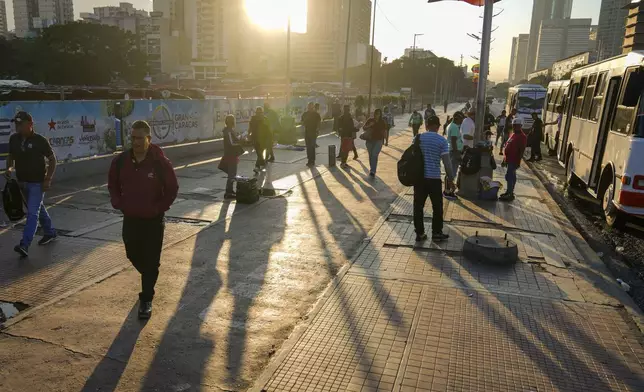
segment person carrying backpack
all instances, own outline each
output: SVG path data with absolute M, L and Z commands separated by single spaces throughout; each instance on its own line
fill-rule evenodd
M 150 125 L 144 121 L 135 121 L 132 125 L 131 141 L 132 147 L 129 151 L 123 152 L 113 160 L 109 171 L 108 186 L 112 206 L 124 214 L 122 233 L 127 257 L 141 275 L 142 290 L 139 296 L 139 305 L 138 318 L 149 319 L 152 312 L 152 302 L 155 292 L 154 288 L 159 274 L 159 269 L 164 233 L 165 222 L 164 215 L 176 199 L 178 192 L 178 183 L 172 164 L 165 156 L 161 148 L 151 143 Z
M 39 222 L 45 235 L 38 241 L 38 245 L 45 245 L 55 240 L 57 236 L 50 217 L 43 203 L 44 194 L 50 187 L 56 167 L 56 157 L 48 140 L 34 131 L 32 115 L 20 110 L 11 121 L 15 124 L 16 133 L 10 136 L 9 143 L 9 153 L 7 157 L 5 176 L 8 182 L 15 171 L 19 185 L 24 196 L 24 201 L 27 208 L 27 217 L 20 243 L 14 247 L 14 251 L 19 253 L 21 257 L 27 257 L 29 248 L 37 230 Z
M 424 113 L 424 117 L 426 130 L 430 130 L 429 129 L 428 119 L 431 117 L 436 116 L 436 113 L 431 104 L 427 104 L 427 107 Z
M 443 189 L 440 166 L 442 161 L 447 174 L 447 189 L 454 190 L 454 176 L 450 159 L 448 141 L 437 132 L 441 125 L 438 117 L 432 116 L 427 121 L 428 132 L 418 135 L 424 163 L 424 179 L 414 187 L 413 217 L 416 234 L 416 242 L 428 240 L 424 227 L 424 207 L 428 196 L 431 200 L 432 206 L 432 241 L 448 240 L 449 235 L 443 233 Z

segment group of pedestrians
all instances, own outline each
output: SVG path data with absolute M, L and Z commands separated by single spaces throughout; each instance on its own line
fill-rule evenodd
M 131 148 L 116 156 L 111 163 L 108 175 L 108 189 L 112 206 L 123 214 L 122 235 L 127 257 L 141 276 L 141 291 L 139 295 L 139 318 L 148 319 L 152 312 L 152 301 L 155 294 L 154 288 L 158 279 L 165 224 L 164 216 L 178 195 L 178 182 L 172 165 L 159 147 L 151 143 L 151 127 L 146 121 L 135 121 L 131 127 Z M 21 241 L 13 249 L 23 258 L 29 257 L 29 249 L 40 223 L 44 236 L 38 241 L 38 245 L 47 245 L 57 239 L 57 234 L 43 201 L 46 191 L 50 188 L 56 169 L 56 157 L 48 140 L 34 131 L 32 115 L 20 110 L 11 121 L 15 124 L 16 132 L 10 137 L 5 176 L 7 181 L 13 181 L 14 174 L 19 184 L 27 211 Z
M 424 207 L 428 196 L 432 204 L 432 241 L 446 240 L 450 236 L 443 232 L 443 197 L 453 198 L 456 187 L 455 181 L 462 158 L 467 150 L 474 147 L 475 124 L 476 112 L 471 105 L 466 105 L 465 113 L 457 111 L 444 131 L 446 138 L 437 134 L 441 122 L 429 104 L 423 117 L 415 110 L 408 121 L 414 132 L 414 142 L 419 144 L 424 163 L 424 180 L 414 186 L 414 223 L 417 241 L 423 241 L 428 238 L 424 226 Z M 512 110 L 508 117 L 504 110 L 496 120 L 488 111 L 484 120 L 487 128 L 486 137 L 488 145 L 492 146 L 490 126 L 497 124 L 497 140 L 502 139 L 501 154 L 505 156 L 502 164 L 506 169 L 507 190 L 499 198 L 504 201 L 515 200 L 514 192 L 517 180 L 516 174 L 522 160 L 529 138 L 524 132 L 522 120 L 516 117 L 516 110 Z M 531 160 L 541 160 L 540 146 L 543 124 L 535 113 L 530 132 Z M 442 162 L 446 172 L 444 192 L 442 182 L 440 166 Z M 417 133 L 424 120 L 427 132 L 419 134 Z

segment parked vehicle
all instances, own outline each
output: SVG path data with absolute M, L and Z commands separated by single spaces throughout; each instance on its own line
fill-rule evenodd
M 559 114 L 557 110 L 558 107 L 565 108 L 570 82 L 570 80 L 562 80 L 560 81 L 554 81 L 549 84 L 547 90 L 548 90 L 543 110 L 542 117 L 544 124 L 549 124 L 544 127 L 544 141 L 550 155 L 555 155 L 559 148 L 558 142 L 560 138 L 560 124 L 552 124 L 557 121 Z
M 532 116 L 533 113 L 542 114 L 547 91 L 548 90 L 539 85 L 521 84 L 510 88 L 508 94 L 507 107 L 506 109 L 508 113 L 513 109 L 517 109 L 517 116 L 515 117 L 522 119 L 524 128 L 527 129 L 531 128 L 533 123 Z
M 644 216 L 644 51 L 637 51 L 573 70 L 564 109 L 558 153 L 559 161 L 565 168 L 569 184 L 578 184 L 586 188 L 590 194 L 599 199 L 608 225 L 621 226 L 625 224 L 629 215 Z

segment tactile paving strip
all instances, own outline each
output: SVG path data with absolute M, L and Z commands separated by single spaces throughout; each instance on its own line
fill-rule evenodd
M 392 390 L 412 324 L 412 318 L 421 296 L 421 285 L 390 281 L 381 282 L 374 278 L 357 277 L 348 275 L 328 299 L 309 327 L 264 387 L 265 391 L 311 390 L 316 391 L 360 391 L 364 384 L 376 388 L 380 383 Z
M 574 304 L 519 296 L 491 295 L 461 290 L 435 287 L 426 289 L 411 342 L 410 354 L 404 370 L 398 378 L 402 384 L 401 391 L 540 391 L 644 391 L 644 352 L 641 335 L 623 309 L 586 304 Z

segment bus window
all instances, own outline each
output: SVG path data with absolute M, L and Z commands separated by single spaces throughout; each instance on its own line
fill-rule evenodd
M 600 74 L 596 84 L 594 95 L 590 108 L 589 119 L 593 121 L 599 121 L 600 112 L 603 105 L 604 93 L 607 83 L 606 77 L 608 72 L 603 72 L 605 73 Z
M 577 95 L 574 100 L 573 115 L 576 117 L 580 117 L 582 110 L 583 97 L 584 97 L 586 85 L 586 77 L 583 77 L 578 85 Z
M 640 98 L 642 87 L 644 84 L 644 72 L 638 69 L 632 69 L 628 71 L 627 79 L 621 100 L 617 107 L 611 130 L 626 134 L 630 133 L 630 126 L 633 121 L 636 107 Z
M 594 74 L 589 77 L 586 89 L 585 88 L 583 103 L 582 112 L 580 117 L 584 119 L 588 119 L 591 106 L 593 99 L 596 86 L 597 78 L 597 74 Z
M 554 90 L 550 90 L 547 95 L 546 99 L 546 103 L 543 107 L 547 110 L 546 111 L 552 110 L 550 108 L 552 104 L 552 97 L 554 93 Z
M 644 91 L 641 92 L 639 103 L 639 108 L 635 123 L 635 125 L 634 130 L 635 128 L 634 136 L 639 137 L 644 137 Z
M 558 105 L 562 105 L 564 101 L 565 97 L 565 96 L 567 93 L 567 91 L 565 89 L 561 88 L 560 90 L 559 88 L 559 93 L 555 102 L 555 110 Z

